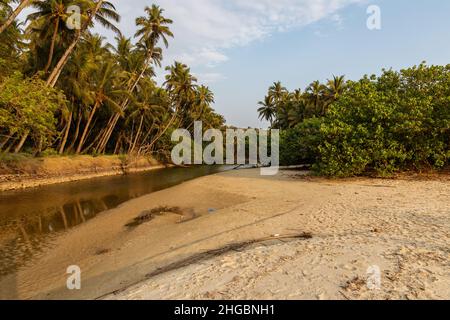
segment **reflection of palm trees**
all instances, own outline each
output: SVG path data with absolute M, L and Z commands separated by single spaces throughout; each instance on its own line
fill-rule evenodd
M 77 201 L 76 204 L 76 208 L 78 212 L 80 218 L 83 224 L 84 223 L 86 222 L 84 215 L 84 214 L 81 203 L 79 202 L 81 201 Z
M 63 206 L 61 206 L 59 211 L 61 215 L 63 222 L 65 230 L 69 229 L 68 228 L 68 225 L 66 213 Z
M 40 234 L 44 233 L 43 232 L 43 229 L 42 218 L 40 214 L 38 217 L 38 229 Z
M 20 231 L 20 232 L 22 235 L 23 240 L 28 244 L 30 244 L 30 238 L 22 222 L 20 222 L 18 223 L 18 227 Z

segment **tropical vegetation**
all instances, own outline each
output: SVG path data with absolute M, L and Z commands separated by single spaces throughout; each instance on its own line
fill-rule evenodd
M 281 129 L 280 158 L 283 165 L 311 164 L 316 172 L 329 176 L 350 176 L 373 173 L 379 176 L 388 176 L 403 170 L 441 169 L 449 165 L 450 159 L 450 66 L 430 66 L 425 63 L 399 71 L 383 70 L 380 75 L 364 76 L 360 81 L 347 81 L 342 77 L 334 77 L 325 84 L 316 81 L 309 85 L 304 92 L 297 90 L 290 92 L 278 82 L 271 86 L 265 99 L 259 103 L 259 112 L 260 118 L 270 122 L 272 128 Z
M 187 65 L 177 62 L 166 68 L 165 83 L 158 85 L 155 76 L 162 64 L 164 50 L 169 46 L 174 37 L 171 30 L 172 20 L 166 17 L 163 9 L 154 5 L 145 8 L 136 20 L 136 31 L 132 38 L 125 37 L 119 29 L 120 14 L 111 2 L 100 0 L 0 0 L 0 152 L 19 153 L 29 153 L 37 156 L 45 154 L 125 154 L 166 156 L 171 148 L 170 133 L 179 126 L 192 127 L 193 121 L 202 120 L 204 129 L 224 127 L 225 119 L 213 110 L 214 96 L 209 87 L 199 84 Z M 94 32 L 97 25 L 115 32 L 115 43 L 109 43 L 105 37 Z M 28 13 L 23 21 L 18 20 L 25 7 Z

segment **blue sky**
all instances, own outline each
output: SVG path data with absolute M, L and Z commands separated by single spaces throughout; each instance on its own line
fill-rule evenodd
M 201 83 L 206 83 L 214 91 L 216 100 L 215 109 L 225 116 L 229 125 L 260 127 L 266 126 L 257 119 L 257 102 L 263 99 L 267 89 L 273 81 L 280 81 L 290 89 L 303 88 L 316 79 L 324 81 L 332 76 L 344 74 L 349 79 L 357 79 L 367 73 L 379 73 L 382 67 L 397 69 L 417 64 L 424 60 L 433 64 L 450 64 L 450 1 L 436 0 L 273 0 L 111 0 L 122 15 L 121 29 L 130 37 L 134 32 L 134 18 L 142 14 L 142 8 L 155 2 L 166 9 L 166 16 L 174 20 L 173 30 L 176 36 L 165 56 L 164 65 L 171 64 L 175 59 L 189 64 Z M 382 30 L 370 31 L 366 26 L 368 6 L 373 4 L 380 6 Z

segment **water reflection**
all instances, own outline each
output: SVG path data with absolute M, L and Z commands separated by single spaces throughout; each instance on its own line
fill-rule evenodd
M 198 177 L 223 171 L 231 168 L 224 166 L 200 166 L 202 167 L 165 169 L 144 173 L 102 178 L 42 187 L 33 189 L 0 193 L 0 277 L 10 273 L 23 266 L 34 256 L 52 245 L 52 239 L 60 233 L 75 227 L 93 218 L 100 213 L 113 208 L 128 200 L 161 190 Z

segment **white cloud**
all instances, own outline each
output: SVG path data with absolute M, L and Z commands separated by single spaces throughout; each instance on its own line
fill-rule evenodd
M 338 11 L 344 7 L 365 0 L 153 0 L 165 10 L 165 15 L 175 21 L 172 27 L 175 37 L 170 44 L 170 48 L 166 51 L 165 58 L 166 63 L 170 63 L 174 60 L 178 60 L 188 64 L 194 68 L 204 66 L 213 67 L 228 60 L 226 53 L 227 49 L 246 45 L 252 42 L 263 39 L 277 32 L 282 32 L 293 28 L 305 26 L 323 19 L 331 19 L 339 25 L 341 21 Z M 128 35 L 132 35 L 134 30 L 134 18 L 143 13 L 142 8 L 152 2 L 141 0 L 126 1 L 122 0 L 113 0 L 123 17 L 122 27 Z

